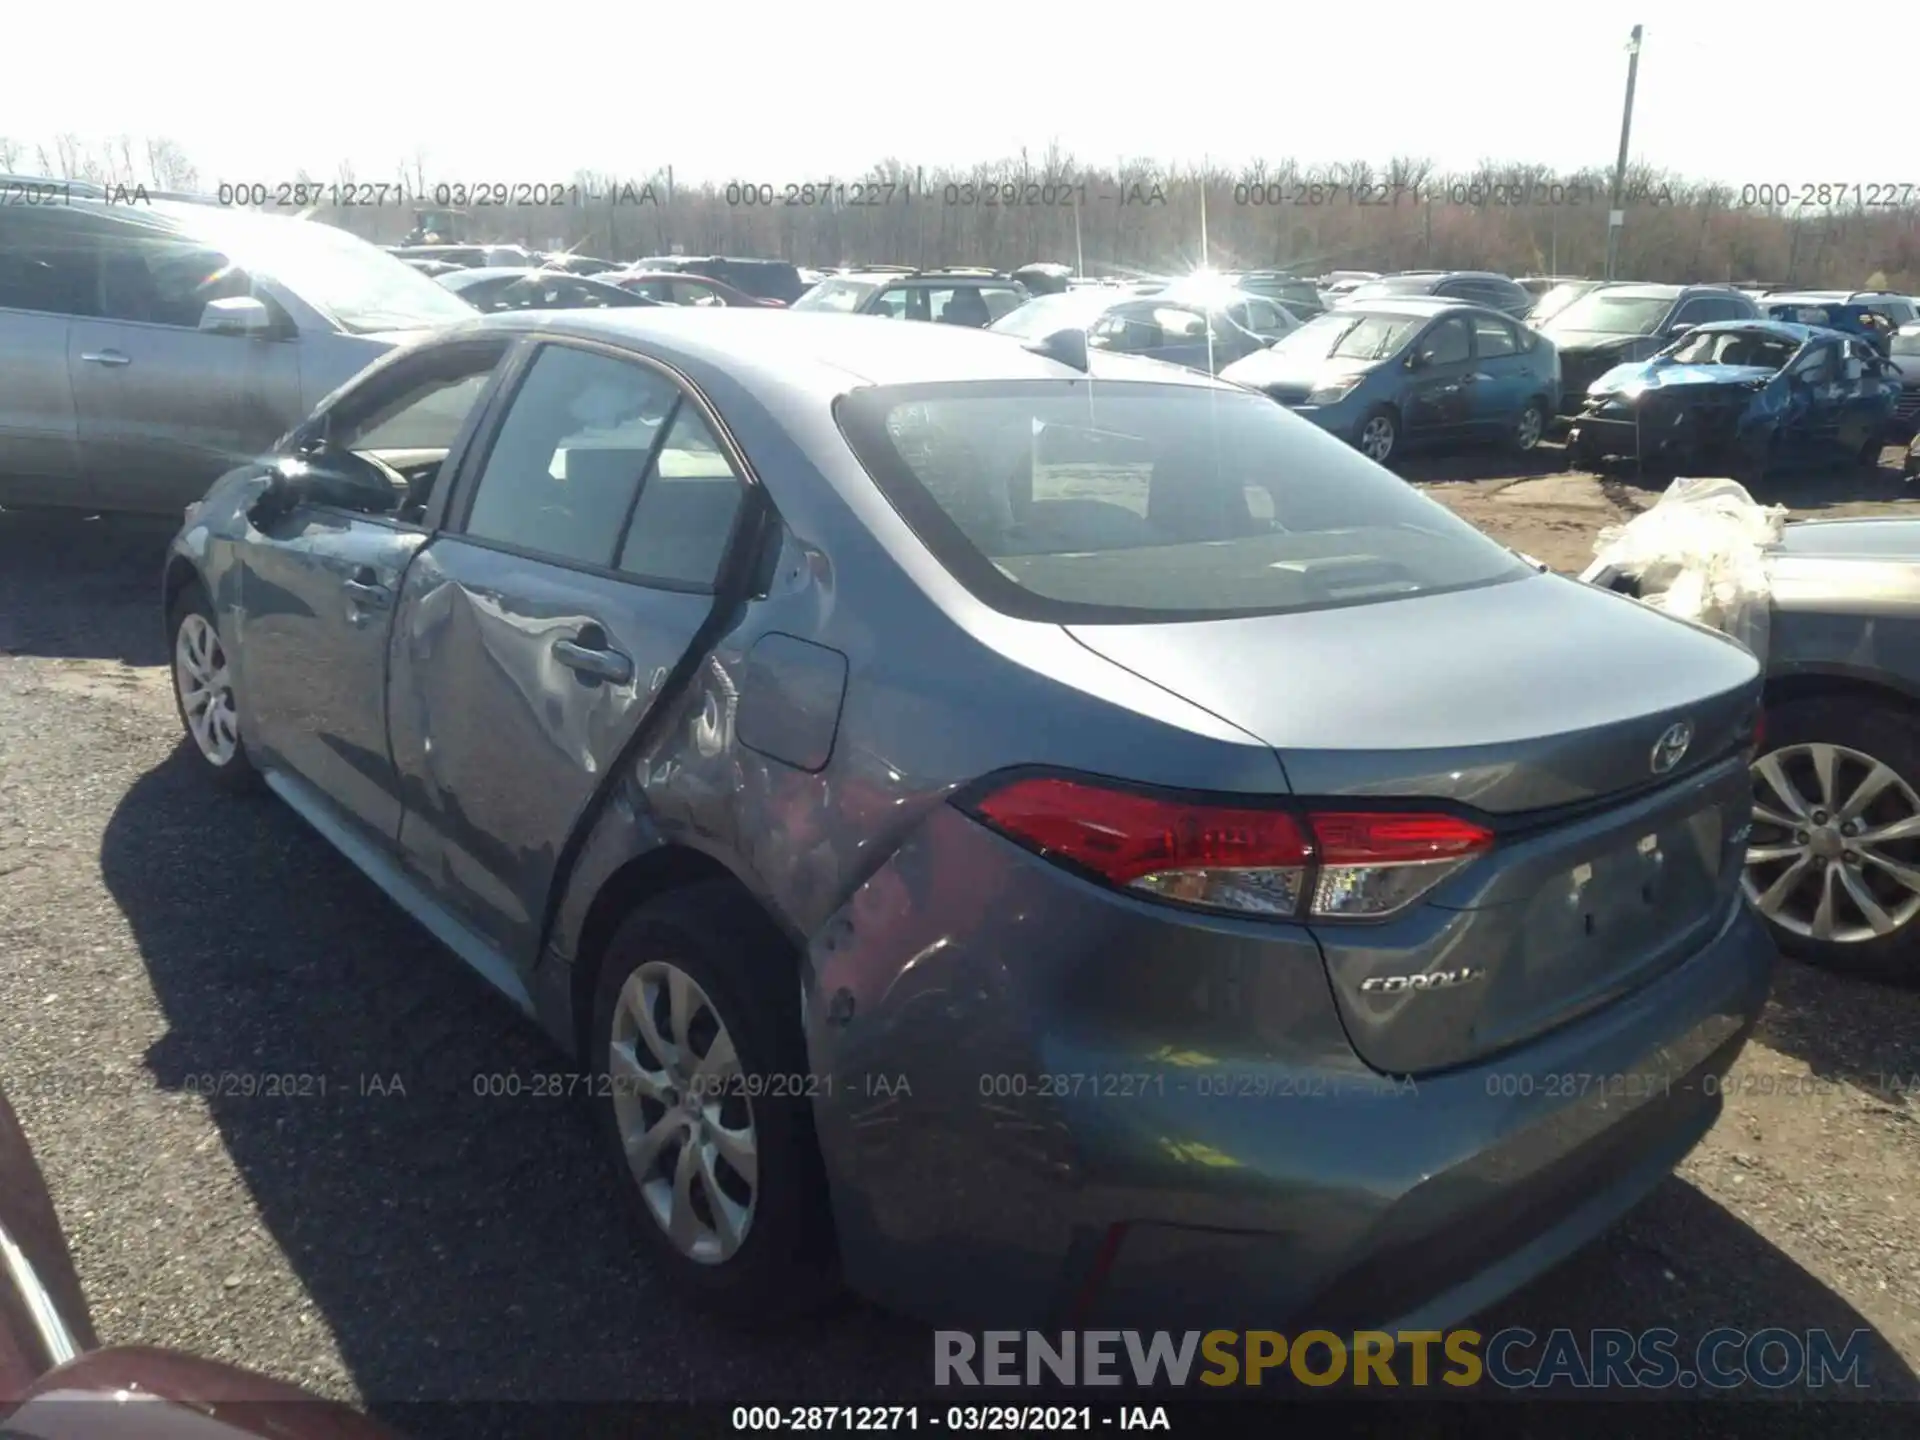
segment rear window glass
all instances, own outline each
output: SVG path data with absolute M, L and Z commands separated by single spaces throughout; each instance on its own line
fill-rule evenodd
M 1065 380 L 876 387 L 844 396 L 835 411 L 851 446 L 888 499 L 955 578 L 982 600 L 1009 614 L 1049 621 L 1146 622 L 1315 610 L 1462 589 L 1532 574 L 1514 555 L 1337 439 L 1260 395 L 1175 384 Z

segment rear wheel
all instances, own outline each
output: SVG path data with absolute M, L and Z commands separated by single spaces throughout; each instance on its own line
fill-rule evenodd
M 1356 440 L 1356 448 L 1380 465 L 1386 465 L 1397 449 L 1399 430 L 1397 416 L 1389 409 L 1381 407 L 1369 413 L 1362 422 Z
M 1545 405 L 1540 399 L 1530 400 L 1517 419 L 1512 434 L 1513 447 L 1519 452 L 1524 453 L 1532 451 L 1543 437 L 1547 421 Z
M 1767 712 L 1767 751 L 1753 765 L 1753 830 L 1742 884 L 1785 952 L 1822 966 L 1887 979 L 1920 980 L 1920 764 L 1920 716 L 1891 702 L 1836 695 L 1793 700 Z
M 603 962 L 592 1018 L 597 1124 L 639 1216 L 639 1226 L 660 1270 L 700 1302 L 737 1319 L 779 1322 L 817 1308 L 837 1292 L 837 1271 L 825 1177 L 815 1139 L 792 956 L 783 939 L 732 884 L 722 881 L 688 887 L 639 908 L 615 932 Z

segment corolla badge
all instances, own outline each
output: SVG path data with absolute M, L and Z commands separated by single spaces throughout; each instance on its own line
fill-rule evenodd
M 1650 760 L 1651 769 L 1654 774 L 1664 774 L 1673 770 L 1685 756 L 1693 737 L 1693 730 L 1690 723 L 1683 721 L 1671 726 L 1662 734 L 1652 749 Z
M 1483 969 L 1471 966 L 1462 966 L 1455 969 L 1424 973 L 1368 977 L 1359 987 L 1364 994 L 1397 994 L 1413 992 L 1423 992 L 1453 987 L 1480 980 L 1485 973 Z

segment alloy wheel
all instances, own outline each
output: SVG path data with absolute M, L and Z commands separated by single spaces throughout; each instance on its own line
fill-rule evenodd
M 182 620 L 176 636 L 174 676 L 181 707 L 194 742 L 206 761 L 222 768 L 232 763 L 239 750 L 238 725 L 230 669 L 215 627 L 204 615 L 190 611 Z
M 1753 828 L 1743 878 L 1744 892 L 1767 919 L 1792 934 L 1827 943 L 1855 944 L 1897 932 L 1920 913 L 1920 795 L 1894 769 L 1864 752 L 1833 744 L 1809 743 L 1784 746 L 1760 758 L 1753 766 Z
M 1387 415 L 1375 415 L 1367 420 L 1360 433 L 1358 447 L 1362 453 L 1377 463 L 1384 463 L 1393 451 L 1396 437 L 1392 420 Z
M 1529 404 L 1523 411 L 1517 423 L 1515 434 L 1516 447 L 1523 451 L 1530 451 L 1538 445 L 1544 431 L 1544 418 L 1538 406 Z
M 754 1219 L 758 1190 L 756 1133 L 749 1088 L 728 1029 L 705 992 L 688 972 L 666 960 L 641 964 L 628 979 L 614 1008 L 608 1067 L 615 1118 L 625 1155 L 647 1210 L 677 1250 L 698 1263 L 717 1265 L 731 1259 L 746 1239 Z

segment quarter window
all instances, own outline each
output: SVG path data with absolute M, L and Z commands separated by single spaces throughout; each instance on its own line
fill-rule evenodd
M 661 580 L 693 586 L 710 586 L 715 580 L 744 497 L 741 482 L 698 408 L 683 400 L 644 482 L 617 568 L 638 578 Z

